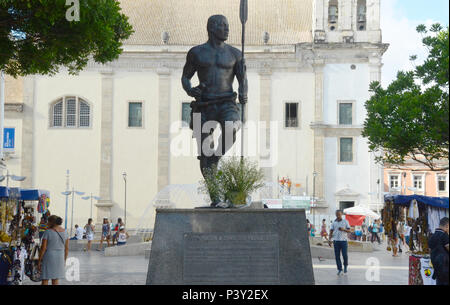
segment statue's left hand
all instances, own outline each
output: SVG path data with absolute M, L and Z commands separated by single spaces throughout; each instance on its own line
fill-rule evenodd
M 246 104 L 248 101 L 248 97 L 245 95 L 246 96 L 240 95 L 239 96 L 239 102 L 242 104 Z

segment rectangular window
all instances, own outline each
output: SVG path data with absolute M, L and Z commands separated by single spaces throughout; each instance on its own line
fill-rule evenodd
M 298 127 L 298 103 L 286 103 L 285 106 L 285 127 L 288 128 L 294 128 Z
M 397 175 L 391 175 L 390 178 L 390 187 L 391 189 L 398 188 L 400 184 L 399 181 L 399 176 Z
M 76 121 L 77 113 L 77 103 L 75 98 L 68 98 L 66 101 L 66 127 L 76 127 L 77 119 Z
M 340 162 L 345 163 L 349 163 L 353 162 L 353 138 L 340 138 L 340 156 L 339 158 Z
M 182 105 L 182 127 L 189 127 L 191 122 L 191 110 L 190 103 L 188 102 L 183 102 Z
M 142 102 L 130 102 L 129 105 L 128 127 L 141 127 L 143 126 L 142 121 L 143 123 L 142 116 Z
M 423 177 L 421 176 L 413 176 L 413 187 L 418 190 L 422 190 L 423 188 Z
M 353 103 L 339 103 L 339 125 L 352 125 L 353 123 Z
M 445 192 L 447 189 L 447 177 L 445 176 L 438 176 L 438 191 L 441 192 Z
M 339 204 L 339 209 L 343 211 L 343 210 L 354 207 L 355 206 L 355 202 L 353 201 L 340 201 Z

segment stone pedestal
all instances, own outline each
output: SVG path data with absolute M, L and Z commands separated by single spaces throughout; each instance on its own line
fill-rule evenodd
M 313 285 L 314 279 L 310 248 L 307 232 L 306 219 L 304 210 L 246 209 L 197 209 L 193 210 L 159 209 L 157 211 L 147 278 L 147 285 Z

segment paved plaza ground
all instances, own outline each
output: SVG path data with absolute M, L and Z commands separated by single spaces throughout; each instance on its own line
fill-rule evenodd
M 316 284 L 319 285 L 408 285 L 408 255 L 404 253 L 397 257 L 392 257 L 392 253 L 387 252 L 385 245 L 377 246 L 375 251 L 371 253 L 349 253 L 349 261 L 350 265 L 348 274 L 344 276 L 338 276 L 334 259 L 321 261 L 317 257 L 313 257 L 314 272 Z M 143 256 L 111 257 L 105 257 L 103 252 L 93 251 L 89 253 L 83 252 L 73 252 L 68 256 L 77 258 L 80 263 L 80 281 L 72 281 L 62 280 L 60 284 L 67 285 L 140 285 L 145 284 L 148 265 L 148 260 Z M 378 260 L 380 265 L 379 281 L 367 281 L 366 276 L 368 268 L 367 266 Z M 40 283 L 33 283 L 27 277 L 23 284 L 27 285 L 35 285 Z M 376 273 L 368 273 L 373 275 Z

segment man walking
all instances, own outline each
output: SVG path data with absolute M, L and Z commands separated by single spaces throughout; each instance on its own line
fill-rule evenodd
M 430 237 L 429 242 L 429 247 L 431 251 L 431 255 L 430 256 L 434 269 L 433 279 L 435 279 L 437 285 L 449 285 L 449 217 L 445 217 L 440 220 L 439 228 L 435 230 L 435 233 Z
M 336 210 L 336 220 L 332 224 L 330 230 L 329 241 L 330 247 L 333 240 L 336 262 L 338 270 L 337 275 L 347 274 L 348 258 L 348 238 L 347 233 L 350 233 L 351 228 L 347 220 L 342 218 L 343 214 L 342 210 Z M 342 269 L 341 251 L 344 262 L 344 269 Z

